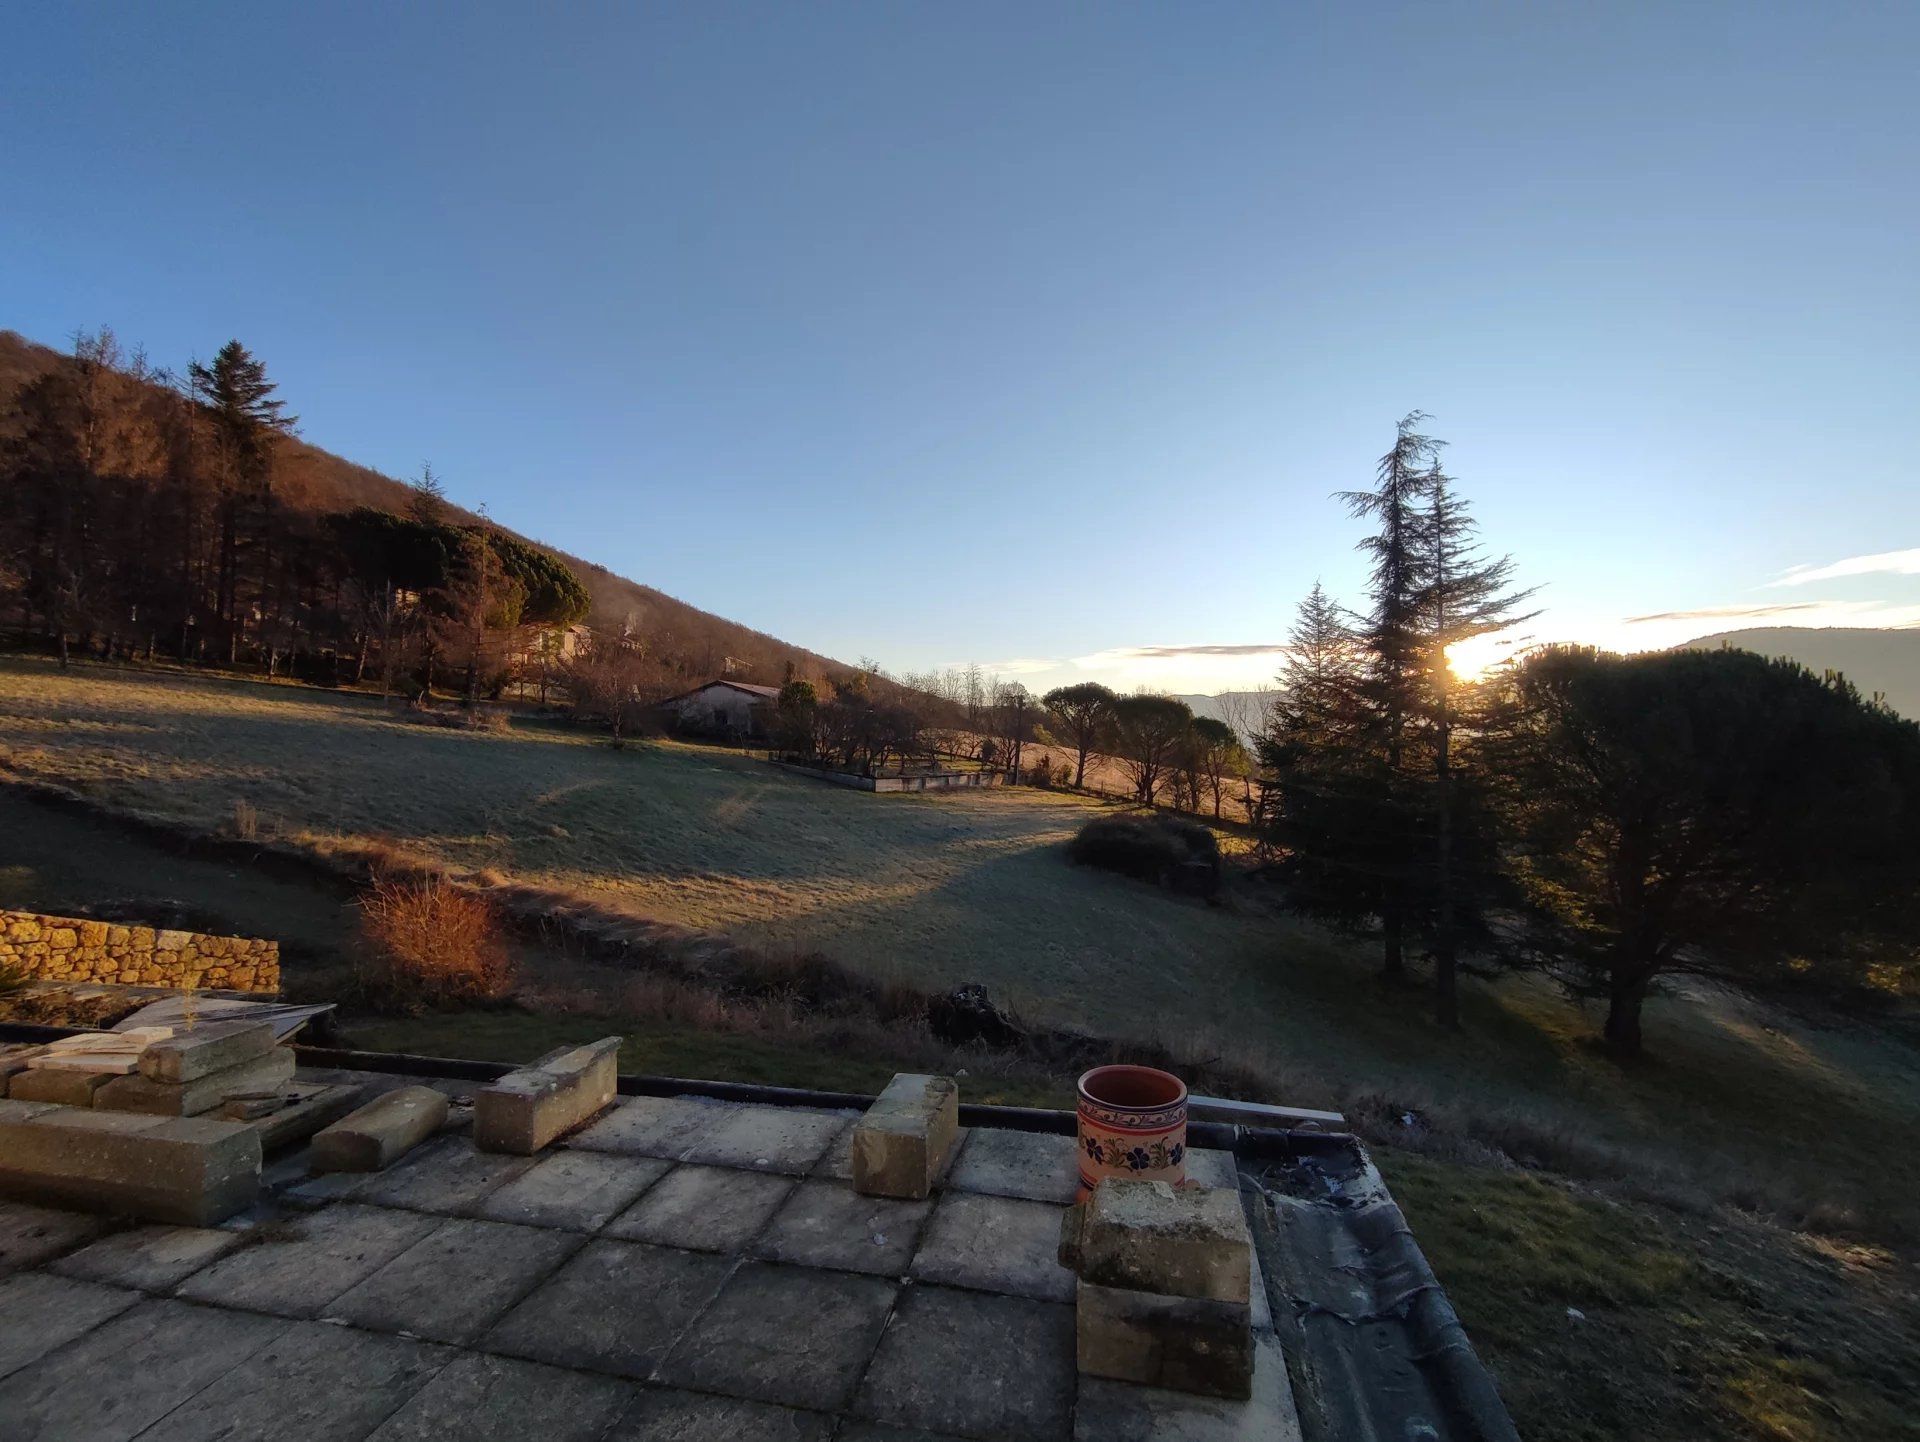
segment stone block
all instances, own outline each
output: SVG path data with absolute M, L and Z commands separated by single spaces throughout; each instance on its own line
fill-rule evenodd
M 394 1089 L 314 1134 L 310 1165 L 314 1172 L 345 1171 L 381 1171 L 438 1130 L 448 1118 L 449 1104 L 446 1095 L 429 1087 L 415 1086 Z
M 140 1075 L 156 1082 L 188 1083 L 252 1060 L 276 1049 L 272 1024 L 265 1022 L 233 1021 L 205 1023 L 148 1046 L 139 1058 Z
M 319 1086 L 295 1083 L 280 1094 L 277 1105 L 272 1098 L 228 1099 L 221 1111 L 226 1120 L 247 1121 L 260 1131 L 263 1150 L 270 1153 L 302 1141 L 347 1114 L 363 1094 L 363 1088 L 355 1085 Z M 252 1116 L 236 1115 L 236 1109 L 254 1111 Z
M 242 1062 L 183 1083 L 152 1080 L 139 1073 L 116 1078 L 95 1092 L 95 1108 L 170 1116 L 194 1116 L 220 1108 L 231 1094 L 269 1089 L 292 1081 L 296 1063 L 291 1049 L 277 1047 Z
M 0 1045 L 0 1098 L 5 1096 L 12 1077 L 27 1070 L 27 1061 L 41 1052 L 42 1048 L 34 1044 L 16 1044 L 12 1045 Z
M 111 1071 L 83 1071 L 64 1068 L 39 1068 L 20 1071 L 9 1078 L 7 1098 L 14 1101 L 52 1103 L 75 1108 L 93 1107 L 97 1092 L 109 1082 L 120 1079 L 125 1074 Z
M 1237 1192 L 1174 1187 L 1164 1182 L 1139 1182 L 1108 1179 L 1086 1202 L 1069 1209 L 1063 1219 L 1059 1260 L 1087 1282 L 1109 1287 L 1233 1303 L 1245 1308 L 1250 1301 L 1251 1241 Z
M 1166 1295 L 1104 1286 L 1082 1280 L 1076 1296 L 1076 1360 L 1079 1371 L 1092 1376 L 1243 1400 L 1251 1395 L 1254 1361 L 1254 1344 L 1248 1303 Z
M 168 1118 L 125 1113 L 29 1108 L 23 1117 L 0 1103 L 0 1194 L 85 1210 L 125 1214 L 147 1220 L 205 1227 L 249 1205 L 257 1194 L 261 1167 L 259 1134 L 244 1125 L 200 1118 Z
M 475 1097 L 474 1142 L 481 1150 L 531 1156 L 562 1135 L 588 1122 L 612 1103 L 617 1087 L 617 1056 L 623 1038 L 616 1036 L 551 1052 L 528 1067 L 508 1074 Z
M 853 1129 L 850 1152 L 854 1188 L 865 1195 L 914 1200 L 925 1200 L 950 1158 L 958 1131 L 958 1086 L 950 1078 L 898 1073 Z

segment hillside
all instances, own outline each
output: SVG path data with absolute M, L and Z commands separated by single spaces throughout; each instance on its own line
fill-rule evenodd
M 649 635 L 675 637 L 683 653 L 704 658 L 703 670 L 718 671 L 728 656 L 747 663 L 746 675 L 778 682 L 785 662 L 791 659 L 799 669 L 836 677 L 852 674 L 850 666 L 708 612 L 529 537 L 521 537 L 571 566 L 592 596 L 591 622 L 616 626 L 629 621 Z M 411 494 L 407 484 L 294 437 L 282 449 L 276 481 L 281 496 L 299 509 L 321 514 L 364 505 L 399 512 Z M 60 352 L 0 328 L 0 416 L 6 412 L 18 387 L 66 361 Z M 459 519 L 477 521 L 474 513 L 452 507 Z M 293 410 L 298 410 L 298 397 L 290 397 Z
M 1702 636 L 1675 649 L 1716 649 L 1726 646 L 1796 661 L 1818 674 L 1831 670 L 1843 673 L 1865 696 L 1880 695 L 1899 713 L 1920 720 L 1920 629 L 1828 628 L 1779 627 L 1747 629 Z

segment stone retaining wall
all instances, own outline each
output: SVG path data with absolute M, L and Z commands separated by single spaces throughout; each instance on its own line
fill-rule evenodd
M 0 909 L 0 971 L 19 971 L 31 980 L 104 983 L 242 991 L 275 992 L 279 991 L 279 944 L 274 941 L 150 928 Z

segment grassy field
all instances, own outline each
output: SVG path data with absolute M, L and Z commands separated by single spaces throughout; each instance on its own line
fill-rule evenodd
M 1098 804 L 1022 788 L 934 797 L 863 795 L 792 776 L 722 751 L 663 744 L 617 751 L 565 727 L 521 723 L 506 736 L 411 725 L 367 696 L 0 660 L 0 763 L 10 772 L 208 831 L 231 825 L 236 800 L 256 808 L 262 829 L 321 852 L 390 841 L 460 871 L 562 888 L 640 915 L 723 931 L 766 948 L 816 949 L 869 973 L 933 988 L 977 980 L 1034 1014 L 1248 1061 L 1270 1073 L 1277 1098 L 1346 1107 L 1382 1145 L 1382 1163 L 1530 1437 L 1901 1436 L 1900 1386 L 1914 1386 L 1913 1268 L 1897 1254 L 1920 1238 L 1920 1053 L 1888 1028 L 1850 1021 L 1819 1025 L 1705 989 L 1651 1004 L 1646 1060 L 1623 1067 L 1590 1045 L 1595 1020 L 1534 979 L 1467 985 L 1464 1037 L 1432 1028 L 1419 997 L 1381 991 L 1362 952 L 1246 900 L 1215 910 L 1065 863 L 1061 844 Z M 236 928 L 288 937 L 293 985 L 326 981 L 353 953 L 349 899 L 212 860 L 162 857 L 97 822 L 44 811 L 0 791 L 0 905 L 183 898 L 231 917 Z M 772 1038 L 626 1021 L 576 1010 L 565 1017 L 507 1010 L 357 1024 L 360 1045 L 521 1060 L 567 1038 L 624 1030 L 632 1069 L 869 1090 L 888 1064 Z M 1054 1101 L 1057 1082 L 1004 1086 L 993 1100 Z M 1803 1224 L 1798 1233 L 1727 1210 L 1726 1203 Z
M 940 796 L 876 796 L 824 785 L 724 751 L 667 744 L 618 751 L 563 726 L 521 726 L 507 736 L 411 725 L 364 696 L 206 680 L 0 661 L 0 761 L 19 775 L 67 785 L 103 801 L 212 829 L 230 823 L 237 800 L 256 808 L 261 827 L 321 848 L 388 839 L 456 869 L 563 888 L 645 916 L 723 931 L 764 948 L 817 949 L 853 966 L 929 988 L 976 980 L 1032 1013 L 1120 1035 L 1158 1035 L 1192 1052 L 1227 1052 L 1271 1071 L 1296 1098 L 1408 1112 L 1544 1161 L 1607 1170 L 1612 1148 L 1711 1189 L 1897 1216 L 1918 1235 L 1920 1054 L 1870 1027 L 1806 1025 L 1734 998 L 1660 1000 L 1649 1010 L 1649 1059 L 1625 1069 L 1589 1045 L 1594 1021 L 1537 981 L 1467 987 L 1465 1039 L 1436 1032 L 1416 999 L 1380 995 L 1350 947 L 1251 905 L 1214 910 L 1064 862 L 1060 846 L 1097 803 L 1019 788 Z

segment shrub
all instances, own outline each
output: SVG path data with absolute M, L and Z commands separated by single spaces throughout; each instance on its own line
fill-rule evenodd
M 359 965 L 360 982 L 369 1004 L 406 1013 L 432 1008 L 502 999 L 512 988 L 513 977 L 496 910 L 487 900 L 459 890 L 440 879 L 400 880 L 376 877 L 362 901 L 362 928 L 370 948 Z
M 259 831 L 258 814 L 256 808 L 248 801 L 243 798 L 236 798 L 233 803 L 232 827 L 234 836 L 240 839 L 250 841 L 258 839 Z
M 1213 833 L 1204 825 L 1172 817 L 1134 813 L 1099 817 L 1086 824 L 1069 844 L 1069 858 L 1077 864 L 1091 865 L 1167 885 L 1192 867 L 1205 867 L 1209 876 L 1217 878 L 1220 860 L 1218 845 Z

